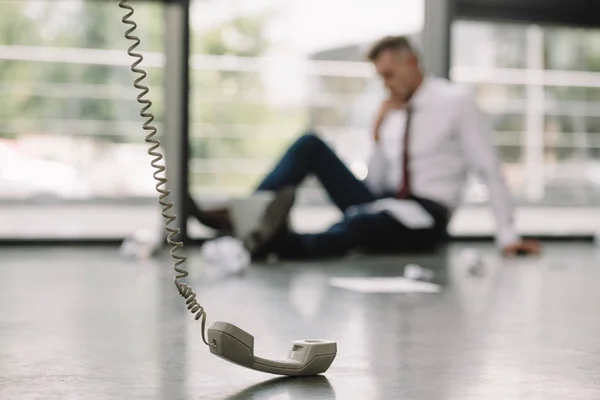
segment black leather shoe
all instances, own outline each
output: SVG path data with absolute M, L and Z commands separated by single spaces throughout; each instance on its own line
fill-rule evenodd
M 222 232 L 233 232 L 233 226 L 228 208 L 221 208 L 210 210 L 203 210 L 198 217 L 199 222 L 208 227 L 216 230 Z
M 205 208 L 200 208 L 189 193 L 186 198 L 187 206 L 190 216 L 194 217 L 203 225 L 218 231 L 229 233 L 234 229 L 228 207 L 221 207 L 209 209 Z

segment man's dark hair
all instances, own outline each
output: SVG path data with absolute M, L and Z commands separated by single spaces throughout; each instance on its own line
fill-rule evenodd
M 367 59 L 373 62 L 384 52 L 389 50 L 396 51 L 405 51 L 414 52 L 413 48 L 410 42 L 407 37 L 401 36 L 387 36 L 377 41 L 370 49 L 367 54 Z

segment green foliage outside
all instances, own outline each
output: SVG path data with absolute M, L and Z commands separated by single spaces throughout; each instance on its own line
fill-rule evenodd
M 134 98 L 111 94 L 131 87 L 132 75 L 128 67 L 3 60 L 0 56 L 0 138 L 15 138 L 33 133 L 93 142 L 99 155 L 120 143 L 143 143 L 144 131 L 137 127 L 139 107 Z M 192 191 L 209 193 L 225 186 L 240 191 L 248 191 L 307 120 L 306 110 L 301 108 L 278 109 L 265 103 L 261 73 L 196 69 L 191 72 L 191 157 L 199 162 L 190 162 Z M 1 0 L 0 5 L 0 45 L 33 46 L 44 48 L 117 50 L 124 53 L 130 43 L 123 38 L 125 27 L 120 20 L 125 13 L 115 2 L 42 0 Z M 274 14 L 268 13 L 234 17 L 208 29 L 192 33 L 192 53 L 217 56 L 260 57 L 272 46 L 266 39 L 265 30 Z M 587 30 L 544 28 L 544 63 L 548 69 L 600 71 L 600 32 Z M 135 19 L 140 24 L 136 34 L 142 38 L 141 52 L 162 52 L 164 48 L 164 7 L 158 3 L 137 1 Z M 526 39 L 524 27 L 497 25 L 493 33 L 496 42 L 496 66 L 508 68 L 523 68 L 526 61 Z M 567 101 L 596 102 L 600 100 L 600 88 L 546 87 L 546 98 Z M 578 127 L 568 115 L 558 118 L 548 116 L 547 121 L 562 132 L 588 131 L 592 135 L 600 125 L 600 117 L 587 117 Z M 151 87 L 150 99 L 154 102 L 153 110 L 159 122 L 163 119 L 162 68 L 148 68 L 147 84 Z M 525 117 L 521 114 L 504 113 L 493 117 L 494 127 L 508 135 L 525 130 Z M 333 93 L 359 92 L 361 83 L 348 78 L 326 77 L 322 79 Z M 342 126 L 347 117 L 340 109 L 315 108 L 313 116 L 321 123 Z M 527 96 L 524 85 L 486 85 L 479 85 L 484 90 L 500 90 L 508 98 L 523 99 Z M 501 147 L 503 159 L 508 162 L 519 162 L 522 158 L 521 147 Z M 207 170 L 205 160 L 219 160 L 221 168 Z M 69 93 L 76 86 L 88 94 Z
M 67 95 L 58 96 L 38 95 L 45 85 L 63 93 L 75 84 L 93 91 L 114 88 L 126 89 L 132 84 L 132 74 L 127 67 L 0 60 L 0 138 L 15 138 L 32 132 L 63 137 L 93 139 L 100 152 L 108 148 L 101 143 L 112 144 L 123 142 L 144 143 L 142 128 L 131 132 L 132 124 L 122 124 L 118 121 L 138 122 L 139 106 L 133 98 Z M 282 112 L 274 110 L 260 101 L 247 100 L 243 98 L 261 99 L 263 89 L 260 74 L 225 71 L 196 70 L 191 72 L 191 156 L 195 159 L 247 159 L 270 160 L 277 156 L 304 118 L 300 110 Z M 125 27 L 120 20 L 125 13 L 115 2 L 38 0 L 34 1 L 0 1 L 0 45 L 113 50 L 125 51 L 130 43 L 123 38 Z M 244 57 L 261 56 L 270 47 L 263 35 L 271 14 L 232 18 L 202 33 L 192 32 L 192 54 L 225 55 Z M 141 52 L 162 52 L 164 48 L 164 7 L 156 3 L 134 2 L 138 36 L 142 39 Z M 233 186 L 245 191 L 253 186 L 263 170 L 241 170 L 232 167 L 232 171 L 206 172 L 191 170 L 191 184 L 193 191 L 214 190 L 216 186 Z M 151 89 L 149 97 L 154 102 L 153 111 L 158 121 L 162 121 L 162 68 L 147 68 L 148 77 L 146 82 Z M 64 120 L 96 122 L 82 131 L 60 124 Z M 282 125 L 283 131 L 273 135 L 260 127 Z M 42 121 L 59 120 L 57 128 L 52 129 Z

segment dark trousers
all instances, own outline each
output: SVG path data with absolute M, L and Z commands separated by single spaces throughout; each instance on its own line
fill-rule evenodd
M 353 250 L 360 250 L 368 252 L 392 252 L 428 250 L 433 248 L 445 238 L 447 219 L 444 209 L 427 199 L 417 199 L 432 215 L 436 221 L 434 228 L 411 230 L 384 212 L 372 213 L 358 213 L 350 216 L 344 215 L 343 219 L 323 232 L 307 234 L 289 233 L 283 241 L 279 254 L 282 258 L 301 259 L 334 257 L 343 255 Z M 378 199 L 363 182 L 357 179 L 326 143 L 315 134 L 311 133 L 302 136 L 289 148 L 273 169 L 258 186 L 257 190 L 276 190 L 288 186 L 297 186 L 308 176 L 312 174 L 319 180 L 333 203 L 344 213 L 349 207 L 369 203 Z

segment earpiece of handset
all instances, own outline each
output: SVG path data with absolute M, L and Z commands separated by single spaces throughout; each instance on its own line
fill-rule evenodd
M 261 358 L 254 355 L 254 340 L 253 336 L 234 325 L 226 322 L 216 321 L 206 330 L 211 353 L 238 365 L 255 370 L 273 374 L 291 376 L 304 376 L 321 374 L 327 370 L 337 355 L 337 344 L 331 341 L 314 339 L 294 341 L 287 359 L 279 361 Z

